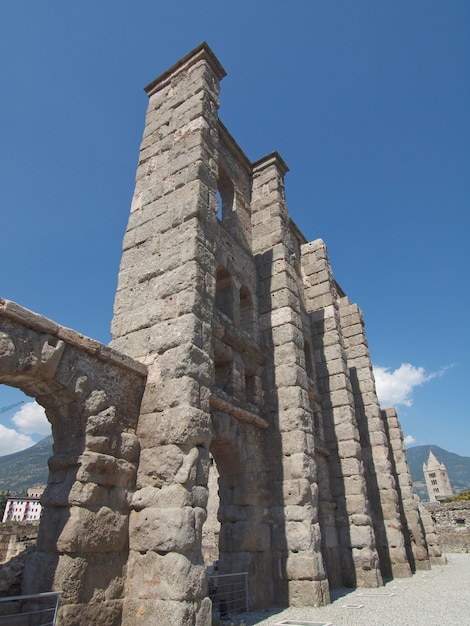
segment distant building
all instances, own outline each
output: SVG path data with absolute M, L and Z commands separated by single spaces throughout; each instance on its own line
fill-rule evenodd
M 441 501 L 453 495 L 452 487 L 451 487 L 446 467 L 443 463 L 440 463 L 433 453 L 434 452 L 430 451 L 428 462 L 423 464 L 423 472 L 424 474 L 430 502 Z
M 44 487 L 34 487 L 29 489 L 26 497 L 12 497 L 7 499 L 2 522 L 13 521 L 38 521 L 41 516 L 42 508 L 40 502 L 40 497 L 44 491 Z

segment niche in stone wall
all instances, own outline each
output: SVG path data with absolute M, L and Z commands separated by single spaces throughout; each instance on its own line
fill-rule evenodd
M 239 292 L 240 330 L 252 336 L 253 330 L 253 305 L 252 298 L 251 294 L 249 290 L 246 286 L 242 285 Z
M 216 292 L 215 305 L 217 310 L 225 315 L 232 320 L 234 319 L 234 309 L 233 286 L 232 278 L 227 268 L 221 265 L 217 267 L 216 278 Z
M 233 368 L 233 363 L 227 354 L 215 350 L 214 357 L 215 383 L 215 388 L 229 395 L 233 395 L 234 391 Z
M 245 369 L 245 389 L 246 401 L 254 405 L 258 405 L 256 378 L 255 373 Z

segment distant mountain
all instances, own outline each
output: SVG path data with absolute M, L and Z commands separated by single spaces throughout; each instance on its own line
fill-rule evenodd
M 46 485 L 48 477 L 48 468 L 47 461 L 52 455 L 53 436 L 51 435 L 40 441 L 30 448 L 8 455 L 0 457 L 0 491 L 10 491 L 10 493 L 19 496 L 26 495 L 28 488 L 38 485 Z
M 448 473 L 450 482 L 455 494 L 463 491 L 470 490 L 470 457 L 464 457 L 447 451 L 435 445 L 427 445 L 425 446 L 417 446 L 407 449 L 406 453 L 415 492 L 419 495 L 422 500 L 428 500 L 428 496 L 425 484 L 425 480 L 423 470 L 423 463 L 427 463 L 430 450 L 435 455 L 439 462 L 445 465 Z

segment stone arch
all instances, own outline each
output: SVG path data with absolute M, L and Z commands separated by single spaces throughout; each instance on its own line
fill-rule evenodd
M 54 589 L 63 591 L 61 614 L 62 623 L 73 623 L 79 614 L 82 620 L 96 611 L 95 603 L 101 602 L 100 611 L 110 619 L 118 619 L 122 607 L 123 579 L 127 557 L 128 536 L 129 494 L 134 488 L 139 451 L 139 444 L 135 432 L 145 377 L 144 367 L 96 342 L 0 298 L 0 382 L 20 389 L 44 407 L 52 427 L 53 455 L 49 461 L 49 475 L 48 484 L 41 500 L 43 512 L 38 535 L 37 550 L 28 557 L 23 584 L 24 593 L 37 593 Z
M 218 483 L 219 495 L 218 518 L 220 522 L 219 549 L 219 573 L 224 574 L 247 572 L 249 583 L 250 608 L 254 609 L 266 605 L 267 598 L 271 597 L 272 587 L 270 523 L 267 518 L 267 498 L 268 492 L 265 450 L 257 426 L 241 422 L 233 416 L 223 411 L 213 410 L 211 414 L 213 429 L 210 451 L 215 461 L 219 475 Z

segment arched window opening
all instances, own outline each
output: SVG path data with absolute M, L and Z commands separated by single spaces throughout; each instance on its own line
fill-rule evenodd
M 217 205 L 217 218 L 220 220 L 222 220 L 222 198 L 219 190 L 217 189 L 216 193 Z
M 246 286 L 242 286 L 239 293 L 240 301 L 240 329 L 248 334 L 253 334 L 253 306 L 251 294 Z
M 234 208 L 234 186 L 231 180 L 222 167 L 219 167 L 218 186 L 218 196 L 220 199 L 220 211 L 221 215 L 217 215 L 224 223 L 229 217 Z
M 216 282 L 216 296 L 215 303 L 216 309 L 228 317 L 233 320 L 234 314 L 233 289 L 232 278 L 226 267 L 222 266 L 217 267 Z

